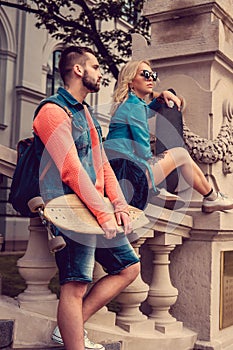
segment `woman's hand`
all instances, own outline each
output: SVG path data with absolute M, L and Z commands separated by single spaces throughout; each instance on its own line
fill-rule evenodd
M 166 90 L 162 92 L 160 96 L 163 97 L 167 105 L 172 108 L 170 100 L 171 101 L 172 101 L 176 104 L 179 111 L 181 110 L 182 104 L 182 100 L 177 96 L 170 91 Z

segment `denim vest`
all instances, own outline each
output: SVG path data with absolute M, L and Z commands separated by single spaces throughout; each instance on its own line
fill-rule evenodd
M 94 185 L 96 181 L 96 176 L 93 163 L 91 140 L 89 127 L 84 112 L 83 105 L 76 100 L 68 91 L 60 87 L 55 95 L 54 95 L 42 100 L 35 112 L 35 118 L 41 107 L 48 102 L 56 104 L 68 111 L 72 120 L 72 134 L 79 158 L 84 168 L 88 174 Z M 67 185 L 62 182 L 56 165 L 52 162 L 52 163 L 43 179 L 40 183 L 40 190 L 42 198 L 46 201 L 59 196 L 73 192 Z M 43 170 L 51 160 L 51 158 L 45 148 L 43 146 L 43 152 L 41 152 L 41 158 L 40 175 L 42 174 Z M 99 135 L 100 147 L 102 147 L 102 133 L 101 128 L 97 120 L 92 116 L 94 124 Z M 91 113 L 90 107 L 88 107 Z

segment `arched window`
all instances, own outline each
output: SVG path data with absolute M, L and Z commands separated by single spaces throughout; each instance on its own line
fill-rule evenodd
M 137 21 L 140 16 L 140 10 L 139 12 L 137 1 L 133 0 L 127 0 L 124 2 L 123 9 L 122 7 L 123 11 L 122 19 L 129 23 L 129 24 L 134 25 Z
M 6 124 L 7 116 L 7 112 L 9 113 L 10 109 L 6 110 L 7 99 L 6 95 L 6 91 L 11 91 L 13 88 L 13 84 L 12 80 L 6 79 L 12 76 L 12 72 L 10 72 L 8 67 L 10 66 L 9 62 L 11 62 L 12 58 L 9 46 L 9 42 L 11 38 L 7 35 L 10 30 L 10 25 L 6 19 L 7 18 L 2 18 L 6 21 L 2 22 L 1 19 L 2 13 L 0 8 L 0 79 L 1 83 L 0 96 L 1 105 L 0 103 L 0 129 L 4 130 L 7 126 Z M 13 103 L 9 99 L 9 103 Z
M 53 52 L 49 59 L 48 66 L 47 80 L 46 89 L 46 95 L 49 96 L 57 92 L 58 87 L 63 86 L 63 83 L 60 77 L 58 66 L 59 61 L 61 52 L 60 50 L 57 50 Z

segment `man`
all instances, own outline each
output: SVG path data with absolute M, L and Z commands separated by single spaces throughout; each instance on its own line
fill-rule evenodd
M 41 106 L 34 120 L 33 127 L 35 132 L 39 137 L 56 165 L 62 182 L 65 193 L 75 192 L 94 215 L 105 233 L 104 237 L 101 236 L 102 242 L 99 246 L 95 246 L 88 238 L 81 234 L 76 236 L 75 240 L 63 235 L 66 242 L 66 247 L 55 255 L 59 271 L 61 289 L 57 315 L 59 328 L 66 350 L 84 350 L 90 348 L 86 335 L 84 345 L 84 323 L 96 312 L 110 301 L 131 283 L 139 274 L 139 260 L 128 241 L 126 235 L 132 231 L 128 211 L 128 207 L 117 181 L 103 150 L 99 124 L 91 115 L 84 100 L 88 94 L 98 92 L 100 88 L 101 75 L 99 64 L 92 50 L 85 47 L 70 46 L 62 52 L 59 65 L 60 74 L 64 84 L 64 88 L 59 88 L 57 94 L 53 96 L 55 104 L 48 101 Z M 88 284 L 92 281 L 92 275 L 95 260 L 100 263 L 108 274 L 97 282 L 89 293 L 85 296 Z M 124 233 L 121 244 L 106 244 L 116 239 L 116 222 L 124 227 Z M 113 204 L 116 220 L 108 213 L 103 198 L 105 193 Z M 94 349 L 105 349 L 101 345 L 92 343 Z M 64 110 L 68 108 L 73 117 L 69 118 Z M 58 228 L 54 228 L 54 234 L 62 235 Z M 45 176 L 50 179 L 51 186 L 51 174 L 50 169 Z M 66 108 L 62 108 L 58 104 L 62 102 Z M 51 187 L 45 195 L 50 196 Z M 52 188 L 56 191 L 55 179 Z M 57 105 L 56 99 L 60 101 Z M 107 245 L 107 249 L 102 246 Z

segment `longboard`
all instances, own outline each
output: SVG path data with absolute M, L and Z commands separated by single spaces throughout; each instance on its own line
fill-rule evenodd
M 56 226 L 62 229 L 81 233 L 90 234 L 104 234 L 103 230 L 98 223 L 95 217 L 80 199 L 74 194 L 70 194 L 62 196 L 53 199 L 47 202 L 44 207 L 44 215 L 46 219 L 50 221 Z M 133 230 L 140 228 L 149 223 L 149 221 L 142 210 L 129 206 L 129 214 L 131 218 L 132 222 Z M 106 203 L 108 212 L 112 214 L 115 220 L 114 210 L 112 205 L 108 198 L 104 198 Z M 118 226 L 118 232 L 120 233 L 124 231 L 122 226 Z

